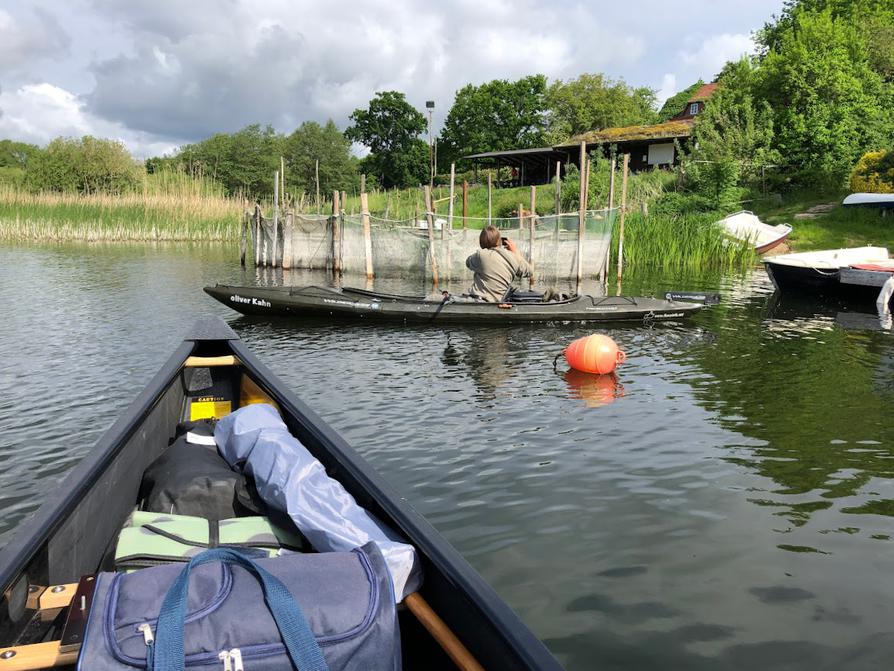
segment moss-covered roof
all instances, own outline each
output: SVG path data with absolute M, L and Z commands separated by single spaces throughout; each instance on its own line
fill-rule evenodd
M 655 140 L 662 139 L 670 139 L 690 136 L 693 123 L 693 119 L 685 119 L 681 120 L 673 120 L 658 124 L 611 128 L 588 132 L 574 137 L 561 146 L 568 147 L 579 145 L 582 140 L 589 144 L 600 144 L 622 142 Z

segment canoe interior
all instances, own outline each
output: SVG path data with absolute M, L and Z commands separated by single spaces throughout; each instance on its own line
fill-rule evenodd
M 166 448 L 191 398 L 210 393 L 209 382 L 214 382 L 214 395 L 228 387 L 234 391 L 233 408 L 240 402 L 236 388 L 256 388 L 277 404 L 290 431 L 322 462 L 330 475 L 341 482 L 360 504 L 401 532 L 415 545 L 422 559 L 425 579 L 421 594 L 485 668 L 525 669 L 561 668 L 541 644 L 482 579 L 426 521 L 402 501 L 339 436 L 280 383 L 238 340 L 221 321 L 222 329 L 212 329 L 213 338 L 198 337 L 183 343 L 150 383 L 48 500 L 0 553 L 0 579 L 4 588 L 0 614 L 0 648 L 59 638 L 61 611 L 36 610 L 36 598 L 46 586 L 77 582 L 81 576 L 112 569 L 111 561 L 118 532 L 135 507 L 143 470 Z M 406 609 L 399 610 L 405 669 L 444 669 L 455 668 L 443 650 Z M 182 366 L 189 356 L 214 357 L 235 355 L 241 365 L 188 368 Z

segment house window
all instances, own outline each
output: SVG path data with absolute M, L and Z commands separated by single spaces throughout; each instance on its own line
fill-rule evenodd
M 699 111 L 699 104 L 697 103 L 691 103 L 689 107 L 689 114 L 694 116 L 695 114 L 696 116 Z

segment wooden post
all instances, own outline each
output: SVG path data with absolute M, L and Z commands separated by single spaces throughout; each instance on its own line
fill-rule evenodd
M 341 274 L 340 242 L 339 219 L 340 208 L 339 199 L 340 195 L 338 190 L 333 192 L 332 211 L 331 242 L 332 249 L 333 269 L 336 275 Z
M 290 211 L 286 213 L 283 225 L 283 239 L 282 266 L 283 270 L 291 268 L 292 245 L 292 236 L 295 212 Z
M 261 212 L 260 203 L 256 201 L 254 217 L 255 224 L 254 235 L 255 259 L 255 265 L 256 267 L 260 266 L 261 243 L 260 238 L 260 232 L 262 215 Z
M 523 204 L 519 202 L 517 213 L 518 211 L 519 231 L 519 243 L 521 243 L 523 238 L 524 226 L 524 222 L 525 220 Z
M 438 269 L 437 264 L 434 247 L 434 220 L 431 188 L 427 184 L 424 188 L 426 213 L 427 215 L 427 222 L 429 245 L 429 253 L 431 262 L 433 285 L 437 287 L 439 283 Z
M 280 191 L 284 211 L 287 206 L 287 196 L 285 184 L 284 157 L 281 156 L 281 166 L 280 173 L 281 187 Z
M 462 215 L 463 221 L 462 227 L 464 230 L 467 228 L 468 206 L 468 199 L 469 185 L 467 180 L 464 180 L 463 185 L 463 211 Z
M 447 230 L 447 236 L 444 238 L 446 246 L 445 254 L 446 258 L 446 280 L 449 285 L 452 274 L 452 256 L 451 251 L 454 208 L 455 186 L 455 163 L 451 163 L 450 172 L 449 203 L 448 207 Z
M 371 247 L 371 231 L 368 204 L 368 194 L 362 191 L 360 195 L 360 201 L 362 225 L 363 229 L 365 257 L 366 275 L 367 281 L 370 282 L 373 278 L 372 248 Z
M 609 210 L 613 209 L 614 197 L 615 180 L 616 164 L 616 156 L 612 156 L 610 164 L 610 172 L 609 195 L 608 206 Z
M 361 174 L 360 177 L 360 190 L 361 194 L 366 193 L 366 183 L 365 174 Z
M 488 174 L 488 193 L 487 195 L 488 199 L 487 220 L 487 224 L 490 225 L 492 217 L 492 173 L 489 169 Z
M 534 281 L 533 264 L 533 256 L 535 235 L 536 201 L 536 185 L 530 185 L 530 201 L 529 226 L 529 238 L 528 261 L 532 268 L 532 272 L 529 281 L 529 288 L 533 288 Z
M 625 154 L 623 161 L 622 186 L 621 205 L 619 231 L 618 264 L 617 278 L 619 285 L 619 291 L 622 277 L 623 261 L 623 254 L 624 232 L 626 209 L 627 186 L 629 162 L 629 154 Z
M 340 206 L 340 211 L 339 216 L 340 220 L 339 224 L 340 228 L 339 245 L 339 256 L 341 264 L 341 270 L 343 273 L 345 269 L 344 254 L 344 243 L 346 231 L 345 220 L 346 220 L 347 194 L 345 190 L 341 191 Z
M 320 182 L 319 177 L 319 161 L 318 158 L 315 162 L 315 174 L 316 196 L 316 210 L 318 215 L 322 214 L 321 213 Z
M 279 214 L 280 173 L 279 171 L 275 171 L 274 198 L 273 225 L 273 232 L 272 255 L 270 260 L 270 264 L 272 267 L 276 267 L 276 263 L 278 236 Z
M 610 172 L 609 195 L 607 216 L 608 216 L 613 228 L 614 216 L 614 201 L 615 179 L 617 163 L 617 157 L 613 154 L 610 164 Z M 604 276 L 607 283 L 610 268 L 611 250 L 611 239 L 609 239 L 608 248 L 606 255 L 604 270 Z
M 586 160 L 586 142 L 581 140 L 579 154 L 580 177 L 579 188 L 579 201 L 578 212 L 579 220 L 578 241 L 576 271 L 576 280 L 578 288 L 582 278 L 582 265 L 583 243 L 585 231 L 586 197 L 586 182 L 585 180 L 587 171 Z
M 241 227 L 240 252 L 240 266 L 244 268 L 245 266 L 245 261 L 249 223 L 249 216 L 247 211 L 244 211 L 242 216 Z
M 560 174 L 561 168 L 561 161 L 556 161 L 555 188 L 555 214 L 558 216 L 561 212 L 561 178 Z

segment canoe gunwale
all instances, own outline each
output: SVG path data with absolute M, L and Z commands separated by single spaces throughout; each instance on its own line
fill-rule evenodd
M 0 586 L 4 593 L 18 580 L 22 573 L 68 518 L 69 513 L 100 478 L 118 454 L 135 434 L 160 400 L 179 375 L 184 361 L 195 350 L 195 343 L 185 340 L 161 367 L 148 384 L 98 440 L 93 447 L 56 487 L 54 493 L 43 502 L 34 515 L 23 522 L 19 530 L 15 532 L 0 553 Z

